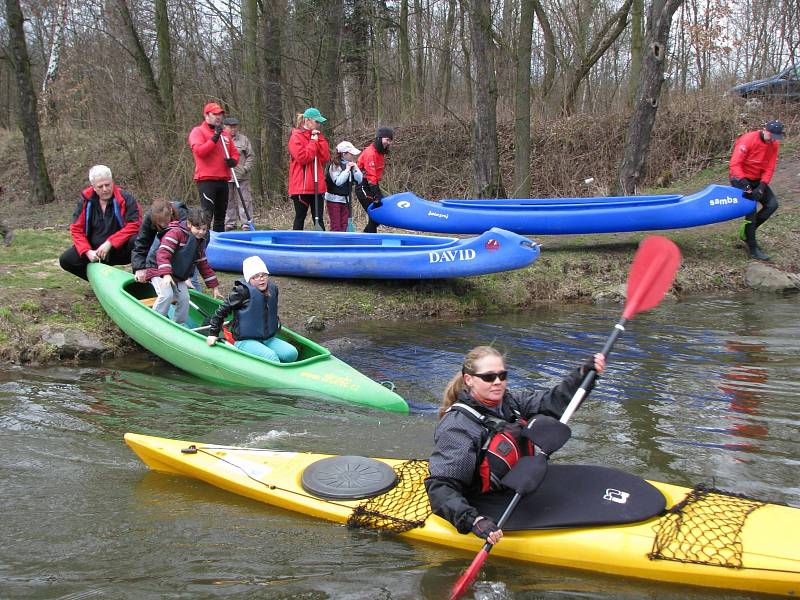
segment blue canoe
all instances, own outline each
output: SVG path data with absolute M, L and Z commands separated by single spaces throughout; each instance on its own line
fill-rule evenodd
M 257 255 L 263 259 L 272 274 L 292 276 L 331 278 L 423 279 L 471 276 L 524 267 L 534 262 L 539 255 L 539 246 L 527 238 L 499 229 L 493 228 L 479 236 L 461 239 L 457 238 L 403 234 L 382 234 L 306 231 L 234 231 L 222 233 L 212 233 L 207 255 L 212 268 L 224 271 L 241 272 L 242 261 L 248 256 Z
M 445 200 L 433 202 L 422 199 L 409 191 L 385 197 L 381 207 L 368 209 L 372 218 L 382 224 L 411 230 L 441 233 L 479 233 L 491 227 L 498 227 L 520 234 L 551 235 L 626 232 L 686 228 L 739 218 L 753 211 L 756 206 L 755 201 L 743 197 L 741 190 L 729 186 L 711 185 L 700 192 L 687 196 L 674 195 L 578 198 L 467 200 Z

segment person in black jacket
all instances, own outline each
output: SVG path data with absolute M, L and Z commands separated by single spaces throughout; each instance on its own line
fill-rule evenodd
M 188 210 L 187 206 L 180 200 L 169 201 L 165 198 L 159 197 L 153 200 L 150 210 L 144 216 L 135 240 L 131 256 L 131 266 L 136 280 L 140 282 L 146 281 L 146 269 L 155 266 L 154 257 L 160 242 L 159 237 L 166 231 L 171 221 L 178 221 L 185 222 Z
M 600 375 L 605 367 L 604 355 L 597 353 L 581 367 L 570 372 L 561 383 L 548 390 L 507 391 L 507 372 L 502 355 L 492 346 L 477 346 L 466 355 L 461 369 L 452 379 L 446 388 L 434 439 L 434 448 L 429 460 L 429 475 L 425 483 L 432 511 L 450 522 L 462 535 L 471 532 L 493 544 L 502 537 L 502 532 L 491 519 L 480 514 L 467 500 L 469 495 L 503 490 L 500 480 L 524 454 L 533 454 L 534 446 L 522 434 L 523 425 L 535 415 L 545 415 L 558 419 L 566 408 L 588 369 L 595 369 Z
M 243 261 L 243 269 L 244 281 L 237 280 L 227 298 L 217 309 L 210 321 L 210 327 L 207 343 L 212 347 L 217 341 L 225 319 L 230 313 L 234 312 L 229 331 L 235 347 L 274 362 L 294 362 L 298 357 L 298 350 L 290 343 L 277 337 L 281 327 L 278 315 L 278 288 L 269 278 L 269 272 L 263 260 L 257 256 L 250 256 Z

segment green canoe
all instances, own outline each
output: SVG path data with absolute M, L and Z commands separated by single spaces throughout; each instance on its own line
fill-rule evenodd
M 205 334 L 179 325 L 152 310 L 142 300 L 156 296 L 152 286 L 136 282 L 132 275 L 120 269 L 99 263 L 88 265 L 89 282 L 105 311 L 122 330 L 145 348 L 177 367 L 205 380 L 228 385 L 286 390 L 304 390 L 334 400 L 403 413 L 408 413 L 408 406 L 402 397 L 336 358 L 325 348 L 284 327 L 278 335 L 298 348 L 299 356 L 295 363 L 276 363 L 241 351 L 230 345 L 219 343 L 212 347 L 207 345 Z M 204 325 L 204 313 L 211 315 L 221 302 L 190 289 L 192 301 L 199 309 L 191 307 L 188 328 Z

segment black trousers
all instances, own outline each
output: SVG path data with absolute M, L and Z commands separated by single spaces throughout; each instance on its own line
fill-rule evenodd
M 227 180 L 202 180 L 197 182 L 201 208 L 209 214 L 213 216 L 213 222 L 210 228 L 214 231 L 221 232 L 225 230 L 224 223 L 228 204 L 229 188 Z
M 291 198 L 293 202 L 295 214 L 293 225 L 293 230 L 303 230 L 306 217 L 310 207 L 312 214 L 312 219 L 314 226 L 318 223 L 322 230 L 325 230 L 323 214 L 324 210 L 324 194 L 318 194 L 316 203 L 314 194 L 304 194 L 300 195 L 292 195 Z
M 754 247 L 757 245 L 756 238 L 756 231 L 763 223 L 767 221 L 778 208 L 779 204 L 776 196 L 769 186 L 765 184 L 765 191 L 761 200 L 757 201 L 761 204 L 761 208 L 754 210 L 751 214 L 747 215 L 745 223 L 745 241 L 749 247 Z M 760 180 L 742 179 L 738 185 L 732 181 L 731 184 L 740 189 L 745 189 L 749 186 L 753 190 L 761 184 Z
M 369 187 L 364 186 L 363 183 L 355 186 L 356 196 L 368 217 L 368 222 L 363 231 L 366 233 L 376 233 L 379 223 L 373 220 L 369 214 L 368 208 L 372 203 L 382 199 L 383 195 L 377 185 Z
M 74 245 L 60 255 L 59 260 L 61 268 L 87 281 L 87 266 L 90 262 L 86 256 L 79 255 Z M 126 244 L 119 248 L 112 248 L 103 263 L 113 265 L 123 265 L 131 263 L 131 255 L 134 245 L 135 237 L 131 237 Z

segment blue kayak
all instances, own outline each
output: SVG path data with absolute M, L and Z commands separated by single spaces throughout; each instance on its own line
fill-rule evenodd
M 381 207 L 368 209 L 372 218 L 382 224 L 411 230 L 441 233 L 480 233 L 491 227 L 498 227 L 520 234 L 551 235 L 626 232 L 686 228 L 739 218 L 753 211 L 757 202 L 742 196 L 742 190 L 728 186 L 711 185 L 699 192 L 691 195 L 664 195 L 580 198 L 525 199 L 456 200 L 427 201 L 410 192 L 399 193 L 384 198 Z
M 293 276 L 331 278 L 419 279 L 446 278 L 478 275 L 524 267 L 534 262 L 539 255 L 539 246 L 527 238 L 499 229 L 493 228 L 477 237 L 459 238 L 402 234 L 383 234 L 307 231 L 234 231 L 222 233 L 212 233 L 207 255 L 212 268 L 223 271 L 241 272 L 242 262 L 247 256 L 258 255 L 263 259 L 272 274 Z

